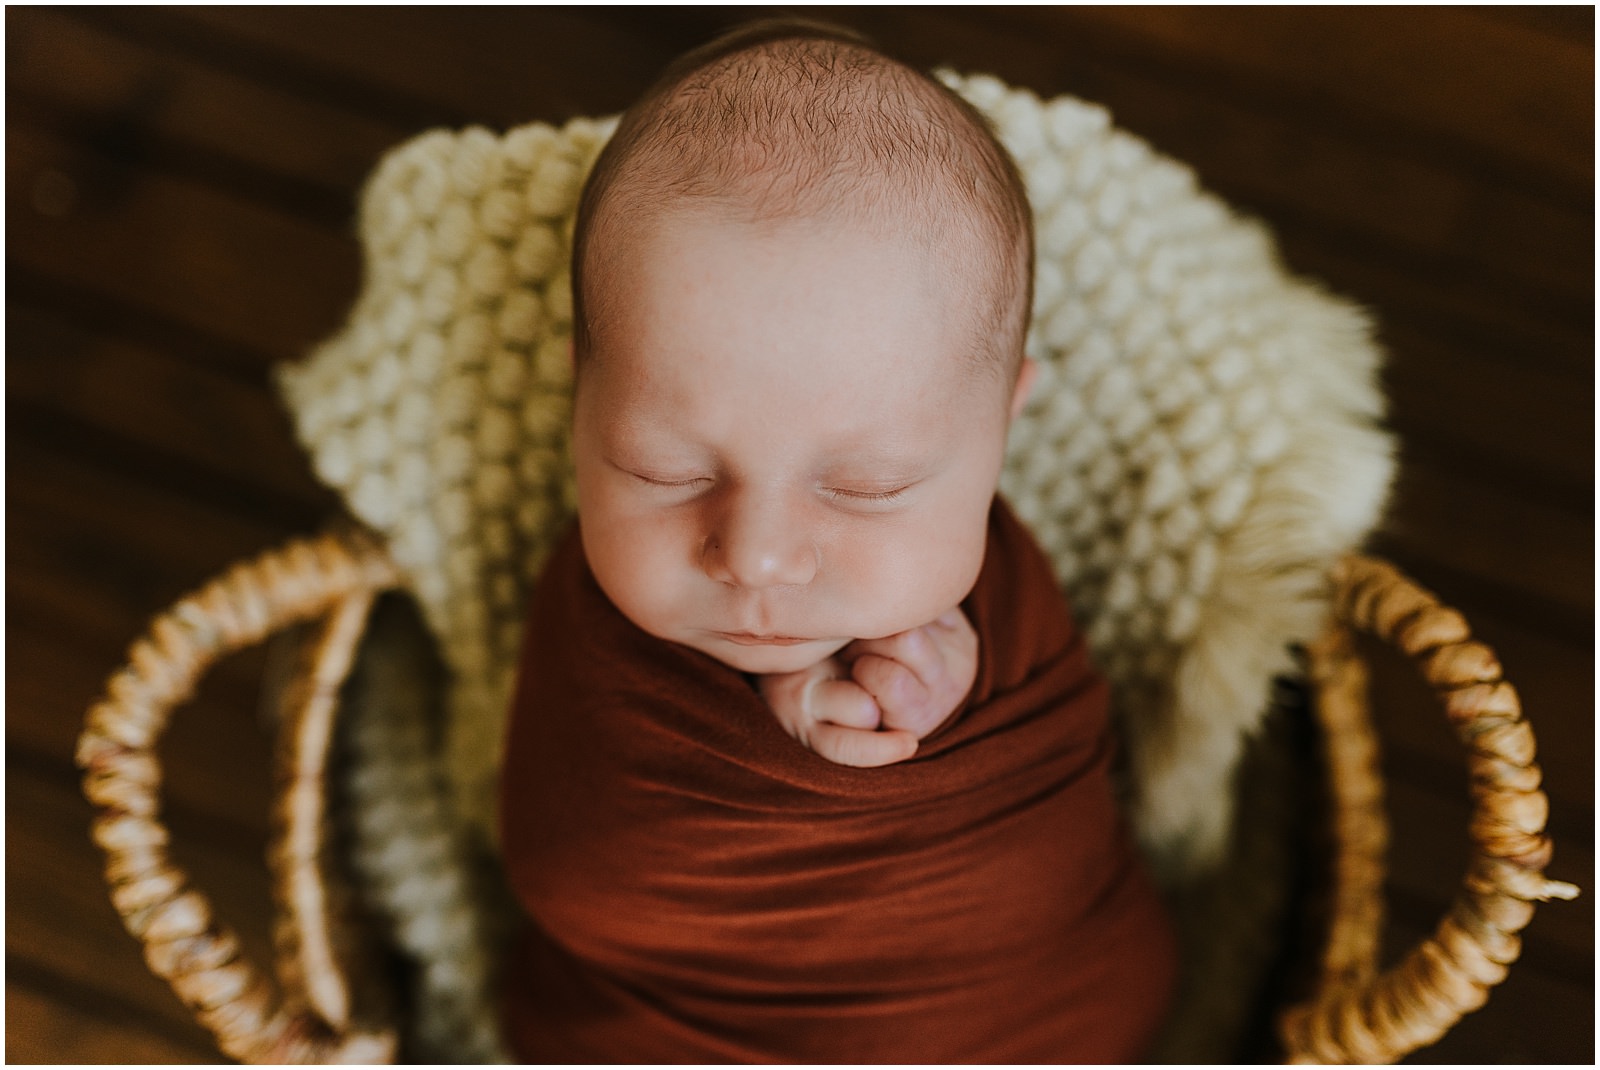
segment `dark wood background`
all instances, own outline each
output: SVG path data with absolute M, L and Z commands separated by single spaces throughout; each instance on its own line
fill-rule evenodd
M 508 125 L 620 110 L 674 54 L 756 9 L 10 9 L 6 9 L 7 441 L 6 1056 L 13 1061 L 213 1061 L 214 1051 L 175 998 L 149 974 L 106 902 L 70 755 L 82 714 L 147 617 L 234 560 L 316 527 L 337 505 L 313 479 L 268 388 L 268 370 L 335 330 L 359 280 L 352 207 L 360 181 L 385 149 L 432 125 Z M 1072 93 L 1108 104 L 1119 123 L 1195 166 L 1204 183 L 1277 226 L 1289 264 L 1372 308 L 1392 355 L 1386 378 L 1404 454 L 1397 496 L 1374 546 L 1458 605 L 1502 656 L 1540 734 L 1558 851 L 1550 875 L 1585 885 L 1585 899 L 1540 910 L 1509 982 L 1420 1062 L 1592 1062 L 1594 1057 L 1593 9 L 945 9 L 833 10 L 913 63 L 989 71 L 1045 94 Z M 265 947 L 266 733 L 256 705 L 262 657 L 244 655 L 218 670 L 168 740 L 168 798 L 180 856 L 259 950 Z M 1390 883 L 1392 947 L 1417 939 L 1445 909 L 1460 870 L 1466 809 L 1462 768 L 1439 718 L 1402 671 L 1378 673 L 1397 838 Z

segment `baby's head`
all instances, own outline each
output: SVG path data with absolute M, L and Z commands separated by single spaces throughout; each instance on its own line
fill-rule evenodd
M 982 564 L 988 509 L 998 482 L 1007 426 L 1025 394 L 1031 371 L 1021 355 L 1031 297 L 1031 218 L 1015 168 L 975 112 L 942 86 L 844 33 L 790 26 L 756 28 L 679 60 L 624 118 L 584 191 L 574 240 L 575 451 L 583 545 L 596 580 L 618 608 L 642 629 L 752 673 L 792 672 L 818 662 L 854 639 L 882 637 L 925 624 L 964 599 Z

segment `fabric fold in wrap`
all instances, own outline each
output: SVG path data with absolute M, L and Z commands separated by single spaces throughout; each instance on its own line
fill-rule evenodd
M 745 676 L 699 652 L 646 635 L 618 612 L 592 579 L 575 529 L 556 550 L 538 587 L 526 636 L 501 785 L 502 846 L 509 878 L 531 921 L 509 962 L 504 1013 L 513 1048 L 524 1061 L 721 1062 L 1123 1062 L 1138 1058 L 1164 1012 L 1175 966 L 1170 931 L 1113 799 L 1107 693 L 1039 550 L 1005 505 L 996 499 L 981 576 L 962 607 L 979 635 L 979 674 L 965 705 L 906 762 L 878 769 L 843 768 L 812 754 L 784 732 Z

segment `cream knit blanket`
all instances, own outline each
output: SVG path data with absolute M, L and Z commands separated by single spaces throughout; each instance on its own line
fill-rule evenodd
M 940 76 L 986 114 L 1021 168 L 1037 218 L 1037 285 L 1029 352 L 1041 364 L 1038 386 L 1012 431 L 1001 489 L 1043 544 L 1113 686 L 1131 761 L 1133 818 L 1141 842 L 1168 879 L 1201 870 L 1223 850 L 1230 826 L 1233 767 L 1267 703 L 1271 677 L 1291 670 L 1290 645 L 1312 638 L 1324 614 L 1326 569 L 1374 526 L 1392 475 L 1391 440 L 1380 431 L 1379 354 L 1362 313 L 1285 272 L 1266 231 L 1197 188 L 1192 172 L 1111 125 L 1104 109 L 1065 96 L 1045 103 L 992 77 Z M 537 122 L 497 136 L 481 128 L 427 133 L 389 153 L 367 185 L 360 208 L 366 280 L 346 327 L 298 366 L 282 368 L 281 387 L 319 476 L 343 493 L 351 511 L 387 538 L 452 672 L 443 771 L 455 817 L 481 845 L 489 844 L 497 764 L 528 589 L 573 506 L 569 444 L 570 231 L 581 181 L 615 122 L 576 119 L 559 130 Z M 444 884 L 414 893 L 398 910 L 417 911 L 455 895 Z M 409 821 L 394 820 L 389 837 L 418 835 Z M 389 846 L 389 864 L 403 870 L 405 850 Z

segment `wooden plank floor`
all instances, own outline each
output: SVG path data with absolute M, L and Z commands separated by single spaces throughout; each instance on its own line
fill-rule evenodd
M 430 126 L 560 119 L 621 109 L 671 56 L 758 9 L 48 9 L 6 9 L 7 164 L 7 1058 L 19 1062 L 214 1061 L 207 1038 L 145 966 L 105 900 L 70 757 L 82 713 L 147 617 L 233 560 L 315 527 L 337 504 L 313 479 L 268 388 L 268 371 L 333 331 L 356 290 L 359 266 L 352 225 L 355 190 L 384 149 Z M 1108 104 L 1119 123 L 1195 166 L 1204 183 L 1276 226 L 1288 264 L 1373 309 L 1392 355 L 1386 379 L 1404 458 L 1395 502 L 1374 545 L 1463 609 L 1502 657 L 1540 734 L 1558 853 L 1550 874 L 1585 885 L 1586 898 L 1540 911 L 1508 983 L 1419 1062 L 1592 1062 L 1594 1058 L 1593 9 L 848 8 L 831 11 L 914 63 L 990 71 L 1044 94 L 1072 93 Z M 165 749 L 178 854 L 257 949 L 267 946 L 263 845 L 268 746 L 255 698 L 263 659 L 249 655 L 223 667 L 179 720 Z M 1464 779 L 1447 733 L 1405 674 L 1388 665 L 1378 673 L 1397 838 L 1390 889 L 1392 945 L 1414 941 L 1443 911 L 1459 873 L 1465 824 Z

